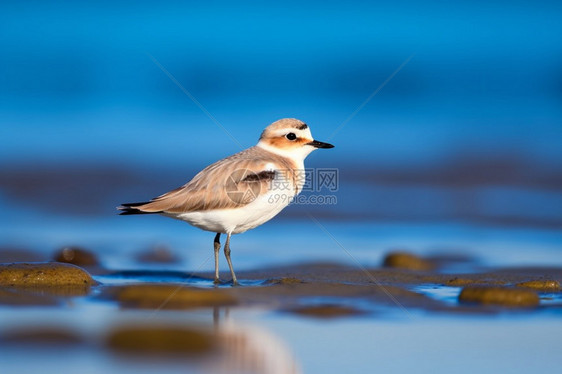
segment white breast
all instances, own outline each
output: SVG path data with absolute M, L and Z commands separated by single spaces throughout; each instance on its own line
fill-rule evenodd
M 168 216 L 179 219 L 187 222 L 194 226 L 207 231 L 234 234 L 241 233 L 254 228 L 270 220 L 288 205 L 295 196 L 295 187 L 290 179 L 289 181 L 280 171 L 270 184 L 270 188 L 264 193 L 259 195 L 255 200 L 248 204 L 235 209 L 219 209 L 184 213 Z M 301 186 L 297 186 L 300 192 Z

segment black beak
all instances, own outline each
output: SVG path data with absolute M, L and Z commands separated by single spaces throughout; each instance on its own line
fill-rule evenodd
M 305 144 L 310 145 L 317 148 L 326 148 L 326 149 L 330 148 L 334 148 L 334 145 L 328 143 L 322 142 L 315 140 L 314 140 L 311 142 Z

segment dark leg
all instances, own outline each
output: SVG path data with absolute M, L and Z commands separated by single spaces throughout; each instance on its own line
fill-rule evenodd
M 219 253 L 221 245 L 220 242 L 220 233 L 217 233 L 214 240 L 214 249 L 215 269 L 215 274 L 214 283 L 217 284 L 220 282 L 219 279 Z

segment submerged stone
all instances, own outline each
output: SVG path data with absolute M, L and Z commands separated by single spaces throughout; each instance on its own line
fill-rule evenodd
M 178 309 L 204 307 L 229 306 L 237 303 L 237 299 L 227 291 L 222 289 L 203 289 L 181 285 L 167 284 L 144 284 L 140 285 L 136 285 L 117 287 L 115 295 L 116 300 L 128 307 L 139 308 L 149 308 Z
M 434 269 L 435 265 L 433 263 L 415 255 L 407 252 L 390 252 L 385 258 L 383 264 L 384 267 L 398 268 L 417 271 L 426 271 Z
M 0 286 L 9 287 L 40 287 L 63 286 L 90 286 L 95 284 L 95 282 L 87 271 L 77 266 L 69 264 L 53 262 L 47 263 L 22 263 L 0 264 Z
M 158 353 L 192 354 L 197 355 L 208 353 L 212 351 L 216 348 L 216 342 L 213 334 L 200 330 L 176 326 L 164 327 L 158 327 L 132 326 L 119 328 L 109 334 L 107 341 L 107 346 L 111 349 L 125 353 L 151 354 Z
M 484 287 L 468 286 L 462 290 L 458 298 L 460 302 L 496 305 L 518 307 L 534 307 L 539 305 L 539 298 L 537 294 L 531 290 L 496 287 Z
M 559 291 L 561 287 L 559 282 L 554 280 L 535 280 L 519 283 L 516 286 L 524 288 L 529 288 L 547 292 L 554 292 Z

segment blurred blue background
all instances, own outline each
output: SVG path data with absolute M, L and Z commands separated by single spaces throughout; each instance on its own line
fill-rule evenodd
M 316 152 L 308 158 L 307 167 L 334 167 L 340 169 L 338 204 L 329 206 L 296 206 L 283 211 L 281 218 L 306 219 L 305 210 L 335 222 L 438 222 L 558 231 L 562 226 L 562 2 L 556 1 L 533 3 L 521 1 L 432 1 L 354 2 L 343 4 L 335 1 L 266 3 L 142 1 L 48 2 L 3 2 L 0 9 L 0 191 L 5 241 L 24 241 L 50 217 L 89 219 L 102 216 L 114 225 L 127 224 L 113 216 L 118 203 L 147 199 L 183 184 L 206 165 L 239 150 L 240 146 L 207 116 L 154 62 L 158 61 L 187 90 L 245 147 L 255 144 L 262 128 L 281 117 L 296 117 L 309 123 L 316 138 L 336 144 L 333 150 Z M 358 107 L 379 88 L 378 93 L 357 112 Z M 71 237 L 61 225 L 60 240 Z
M 562 1 L 494 1 L 290 1 L 276 2 L 99 0 L 95 1 L 0 1 L 0 262 L 52 260 L 56 249 L 70 245 L 82 246 L 98 255 L 105 270 L 179 270 L 183 273 L 212 271 L 212 235 L 159 216 L 120 217 L 114 207 L 123 202 L 143 201 L 183 184 L 208 164 L 256 143 L 263 128 L 281 117 L 295 117 L 308 122 L 316 139 L 336 144 L 335 149 L 314 151 L 305 162 L 309 168 L 338 168 L 337 205 L 291 205 L 272 221 L 232 240 L 234 266 L 243 281 L 245 270 L 294 263 L 330 261 L 368 267 L 379 266 L 390 249 L 406 250 L 419 255 L 459 255 L 458 268 L 440 269 L 446 273 L 478 271 L 483 267 L 562 266 Z M 540 307 L 535 315 L 520 312 L 447 318 L 442 312 L 424 319 L 415 310 L 407 321 L 400 309 L 389 319 L 385 312 L 335 321 L 302 320 L 275 313 L 260 314 L 254 305 L 245 320 L 266 325 L 291 345 L 309 372 L 335 371 L 340 368 L 383 366 L 387 372 L 420 371 L 420 367 L 473 371 L 508 367 L 516 372 L 555 371 L 560 365 L 553 350 L 560 309 Z M 45 352 L 24 343 L 13 351 L 3 342 L 7 365 L 21 370 L 22 363 L 50 371 L 60 367 L 83 370 L 86 361 L 90 372 L 153 370 L 141 360 L 130 366 L 116 363 L 95 349 L 103 326 L 128 321 L 130 314 L 100 298 L 97 290 L 89 301 L 76 297 L 52 309 L 1 307 L 5 327 L 49 324 L 89 330 L 97 343 L 80 345 L 61 361 L 59 345 Z M 156 246 L 168 247 L 179 260 L 170 264 L 145 264 L 137 255 Z M 222 125 L 218 125 L 160 68 L 159 64 Z M 177 321 L 189 324 L 189 315 L 182 311 Z M 247 311 L 234 309 L 234 320 Z

